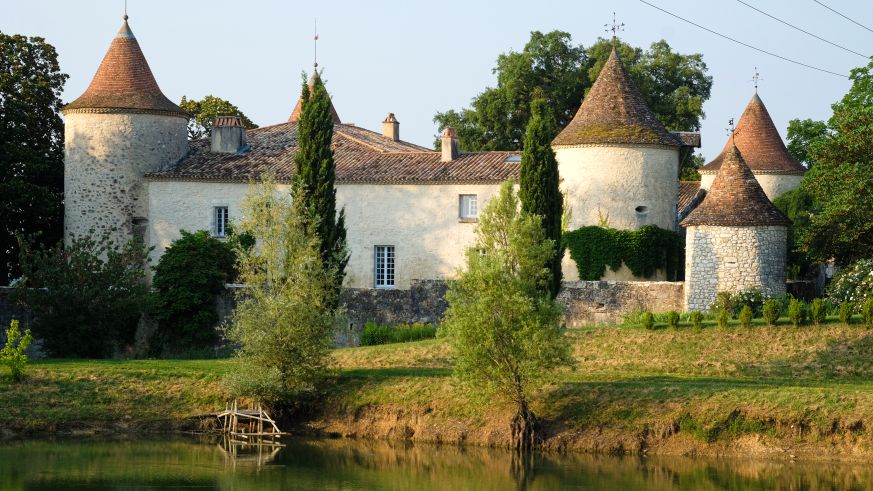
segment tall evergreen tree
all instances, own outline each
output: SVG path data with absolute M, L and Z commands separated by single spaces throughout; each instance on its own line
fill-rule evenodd
M 563 206 L 563 197 L 559 188 L 558 164 L 550 144 L 556 133 L 556 129 L 547 110 L 545 98 L 537 91 L 531 105 L 531 118 L 526 129 L 520 172 L 520 186 L 519 195 L 523 212 L 542 217 L 542 225 L 545 237 L 555 242 L 555 252 L 547 262 L 547 266 L 551 273 L 551 279 L 548 285 L 552 298 L 556 297 L 560 289 L 562 276 L 561 267 L 563 252 L 561 245 L 561 226 Z
M 37 245 L 52 246 L 63 237 L 63 188 L 64 126 L 60 115 L 62 90 L 68 76 L 60 71 L 55 48 L 42 38 L 0 33 L 0 284 L 4 285 L 21 274 L 18 262 L 19 248 L 16 236 L 35 237 Z
M 330 97 L 320 77 L 316 72 L 308 85 L 304 80 L 301 95 L 302 101 L 300 118 L 298 122 L 298 151 L 295 156 L 295 173 L 292 191 L 295 200 L 299 200 L 308 217 L 316 221 L 315 230 L 319 240 L 319 252 L 327 271 L 334 271 L 336 300 L 345 274 L 345 267 L 349 258 L 346 246 L 346 234 L 344 208 L 337 215 L 335 182 L 336 170 L 332 147 L 333 123 Z

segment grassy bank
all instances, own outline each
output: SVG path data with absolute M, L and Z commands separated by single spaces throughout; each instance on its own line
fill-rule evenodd
M 856 325 L 831 324 L 826 326 L 733 328 L 723 331 L 709 327 L 698 333 L 689 328 L 648 330 L 630 327 L 593 327 L 570 330 L 578 367 L 562 372 L 545 390 L 534 395 L 534 410 L 543 421 L 546 447 L 621 452 L 688 453 L 780 453 L 813 456 L 870 457 L 873 450 L 873 331 Z M 479 396 L 474 388 L 462 387 L 451 375 L 450 350 L 442 339 L 420 342 L 335 350 L 333 355 L 339 370 L 328 386 L 324 412 L 305 424 L 306 430 L 347 436 L 497 444 L 508 442 L 508 414 L 504 406 Z M 0 428 L 35 431 L 95 426 L 122 429 L 175 427 L 185 418 L 223 407 L 226 396 L 220 382 L 222 373 L 231 367 L 230 361 L 52 361 L 33 363 L 23 384 L 0 383 Z

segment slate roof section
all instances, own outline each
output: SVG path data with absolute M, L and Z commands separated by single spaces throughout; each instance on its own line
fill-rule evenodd
M 699 205 L 706 195 L 706 191 L 700 187 L 701 181 L 680 181 L 677 207 L 678 211 L 678 220 L 681 221 L 695 208 Z
M 698 170 L 703 174 L 712 174 L 718 171 L 727 152 L 732 145 L 736 145 L 742 154 L 749 168 L 755 173 L 803 175 L 806 169 L 790 156 L 765 106 L 759 96 L 755 94 L 748 104 L 736 125 L 733 138 L 729 137 L 720 155 Z
M 672 146 L 680 146 L 681 142 L 664 128 L 647 105 L 625 69 L 617 52 L 613 46 L 611 54 L 573 119 L 558 135 L 553 141 L 553 145 L 564 146 L 591 144 L 648 144 Z
M 61 109 L 64 113 L 81 111 L 86 112 L 123 112 L 130 111 L 176 115 L 187 118 L 188 114 L 164 95 L 161 91 L 153 75 L 137 41 L 130 28 L 125 15 L 125 20 L 110 46 L 89 86 L 81 96 Z
M 440 153 L 417 145 L 384 137 L 378 133 L 350 125 L 336 124 L 333 142 L 338 183 L 411 184 L 494 183 L 517 178 L 520 165 L 517 152 L 493 152 L 465 153 L 450 162 L 442 162 Z M 248 182 L 270 171 L 279 182 L 291 181 L 294 171 L 294 158 L 297 148 L 297 123 L 284 123 L 247 131 L 248 150 L 241 154 L 211 153 L 209 138 L 191 142 L 191 151 L 188 156 L 174 166 L 145 175 L 148 179 L 232 182 Z
M 726 226 L 787 226 L 791 222 L 769 200 L 749 168 L 737 146 L 731 146 L 726 153 L 719 171 L 702 203 L 679 224 L 685 227 L 697 225 Z

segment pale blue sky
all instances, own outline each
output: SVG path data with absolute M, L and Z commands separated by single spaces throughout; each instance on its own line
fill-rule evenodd
M 496 84 L 492 69 L 499 52 L 522 49 L 532 30 L 565 30 L 585 46 L 604 34 L 603 25 L 611 21 L 613 9 L 627 28 L 620 36 L 633 45 L 644 46 L 663 38 L 679 53 L 701 52 L 714 80 L 712 96 L 705 106 L 706 118 L 703 125 L 703 152 L 707 159 L 714 157 L 724 144 L 727 119 L 739 116 L 754 91 L 750 81 L 756 65 L 763 76 L 759 92 L 784 137 L 787 121 L 796 117 L 826 119 L 831 107 L 850 87 L 847 79 L 802 68 L 737 45 L 674 19 L 636 0 L 559 2 L 542 0 L 486 2 L 446 0 L 432 1 L 318 1 L 298 2 L 213 0 L 209 1 L 129 0 L 130 24 L 164 93 L 173 100 L 211 94 L 231 100 L 260 126 L 285 121 L 299 94 L 300 72 L 311 70 L 313 18 L 319 18 L 319 62 L 341 119 L 380 132 L 382 120 L 390 110 L 398 116 L 403 139 L 430 147 L 436 128 L 431 119 L 436 111 L 461 107 L 486 86 Z M 123 0 L 1 0 L 0 31 L 42 36 L 58 48 L 62 70 L 70 75 L 63 98 L 69 102 L 85 90 L 121 22 Z M 708 1 L 680 0 L 650 0 L 656 4 L 707 27 L 784 56 L 842 73 L 867 63 L 864 59 L 799 33 L 732 0 Z M 873 43 L 873 34 L 826 10 L 811 0 L 744 0 L 752 5 L 827 39 L 865 54 Z M 826 4 L 873 28 L 873 1 L 822 0 Z

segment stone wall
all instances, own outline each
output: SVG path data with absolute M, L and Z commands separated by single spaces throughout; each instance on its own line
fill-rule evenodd
M 752 288 L 759 288 L 766 297 L 785 293 L 785 269 L 787 242 L 787 228 L 782 226 L 727 227 L 705 226 L 693 226 L 687 228 L 686 243 L 686 273 L 685 306 L 687 310 L 707 310 L 714 301 L 718 292 L 726 291 L 736 292 Z
M 624 315 L 635 311 L 646 310 L 654 312 L 682 311 L 684 306 L 684 282 L 652 281 L 648 282 L 628 281 L 576 281 L 574 282 L 565 282 L 557 300 L 563 305 L 565 323 L 570 327 L 577 327 L 582 325 L 620 322 Z

